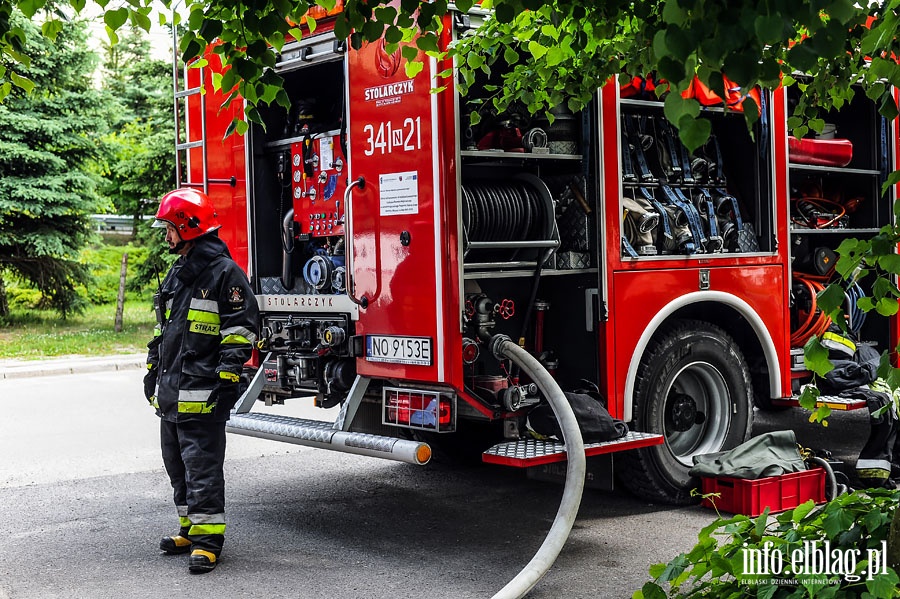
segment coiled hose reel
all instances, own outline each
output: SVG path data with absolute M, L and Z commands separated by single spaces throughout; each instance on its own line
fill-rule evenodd
M 552 199 L 546 185 L 536 176 L 523 174 L 505 181 L 480 180 L 465 182 L 462 187 L 463 195 L 463 218 L 466 237 L 469 241 L 502 241 L 547 239 L 552 231 L 553 211 Z
M 526 248 L 533 248 L 528 242 L 546 242 L 553 239 L 555 232 L 555 209 L 553 199 L 545 183 L 537 176 L 527 173 L 521 173 L 508 179 L 501 180 L 482 178 L 465 181 L 462 186 L 462 203 L 463 231 L 467 254 L 474 250 L 492 250 L 495 258 L 501 260 L 511 260 Z M 533 251 L 531 259 L 537 258 Z

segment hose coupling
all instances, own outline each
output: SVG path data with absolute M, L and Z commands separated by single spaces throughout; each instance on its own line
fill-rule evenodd
M 489 343 L 490 350 L 496 359 L 504 359 L 507 357 L 503 350 L 503 346 L 507 343 L 513 343 L 510 337 L 504 334 L 498 334 L 491 337 Z

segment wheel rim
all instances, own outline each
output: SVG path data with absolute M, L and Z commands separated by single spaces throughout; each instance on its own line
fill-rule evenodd
M 717 368 L 708 362 L 694 362 L 686 365 L 676 373 L 666 391 L 666 401 L 663 424 L 667 445 L 673 456 L 684 465 L 693 466 L 693 456 L 722 450 L 731 422 L 731 395 L 725 378 Z

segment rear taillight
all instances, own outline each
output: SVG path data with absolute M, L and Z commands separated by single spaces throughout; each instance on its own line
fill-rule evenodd
M 448 432 L 455 429 L 454 406 L 452 396 L 448 396 L 439 392 L 394 388 L 384 388 L 383 395 L 383 424 L 440 432 Z

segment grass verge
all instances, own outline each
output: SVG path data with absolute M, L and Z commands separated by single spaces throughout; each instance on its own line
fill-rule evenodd
M 155 322 L 151 301 L 146 298 L 131 298 L 126 301 L 123 316 L 123 331 L 119 333 L 114 332 L 116 304 L 89 306 L 84 314 L 71 316 L 64 321 L 54 312 L 34 310 L 13 310 L 0 331 L 0 359 L 37 359 L 72 355 L 95 356 L 124 354 L 145 352 L 147 342 L 151 339 Z

